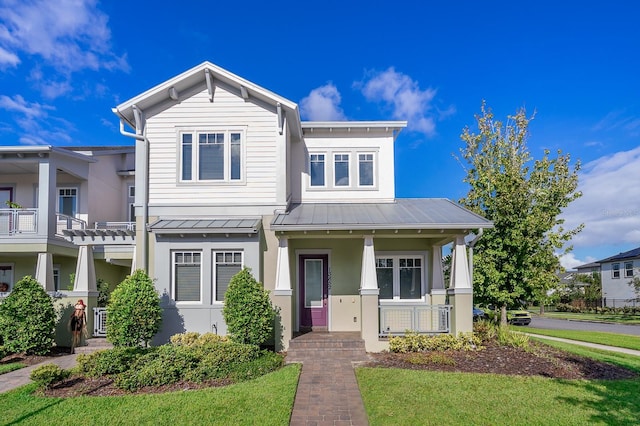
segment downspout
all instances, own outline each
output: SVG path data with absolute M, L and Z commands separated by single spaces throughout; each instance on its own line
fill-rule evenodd
M 142 199 L 142 221 L 144 229 L 142 231 L 142 239 L 140 247 L 143 259 L 143 263 L 142 267 L 145 272 L 149 272 L 148 257 L 148 243 L 149 239 L 147 227 L 148 223 L 148 189 L 149 181 L 148 176 L 149 142 L 145 135 L 146 131 L 142 131 L 141 118 L 141 111 L 134 105 L 133 109 L 135 120 L 136 133 L 128 132 L 125 129 L 125 119 L 121 112 L 116 108 L 112 108 L 112 112 L 119 117 L 120 125 L 120 132 L 123 136 L 130 137 L 138 141 L 144 142 L 143 170 L 139 171 L 143 174 L 144 187 Z M 139 172 L 136 169 L 136 174 Z
M 473 288 L 473 251 L 474 247 L 478 240 L 482 237 L 483 233 L 483 228 L 479 228 L 478 233 L 471 241 L 467 244 L 469 248 L 469 271 L 471 283 L 471 284 Z

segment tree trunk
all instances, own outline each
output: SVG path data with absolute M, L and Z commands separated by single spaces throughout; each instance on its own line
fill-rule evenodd
M 501 325 L 507 325 L 507 309 L 506 305 L 503 305 L 501 308 Z
M 544 304 L 542 303 L 540 303 L 540 310 L 539 312 L 540 316 L 543 316 L 545 312 L 544 308 Z

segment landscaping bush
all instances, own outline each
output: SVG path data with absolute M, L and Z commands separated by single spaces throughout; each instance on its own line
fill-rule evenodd
M 221 336 L 211 332 L 205 333 L 201 335 L 197 332 L 185 332 L 187 333 L 178 334 L 171 336 L 170 340 L 171 344 L 178 346 L 198 346 L 205 345 L 210 343 L 225 342 L 229 339 L 225 336 Z
M 162 311 L 160 305 L 160 298 L 153 285 L 152 281 L 144 271 L 138 270 L 128 277 L 112 292 L 107 309 L 107 340 L 115 346 L 132 347 L 142 345 L 147 346 L 153 337 L 159 330 L 162 319 Z
M 283 366 L 284 362 L 284 358 L 282 355 L 268 351 L 261 351 L 261 355 L 257 358 L 248 362 L 238 363 L 230 376 L 233 381 L 241 381 L 250 380 L 264 375 L 277 370 Z
M 0 359 L 2 359 L 11 353 L 4 347 L 5 346 L 0 345 Z
M 136 347 L 132 348 L 126 347 L 116 347 L 112 349 L 100 351 L 90 354 L 79 354 L 77 358 L 77 370 L 82 374 L 88 377 L 100 377 L 104 375 L 109 375 L 118 374 L 128 370 L 133 363 L 139 358 L 146 353 L 147 350 Z
M 526 349 L 529 348 L 529 336 L 523 333 L 517 332 L 511 330 L 506 326 L 499 326 L 497 332 L 497 340 L 500 345 L 505 346 L 509 346 Z
M 427 351 L 464 350 L 476 350 L 481 348 L 481 342 L 479 338 L 470 333 L 460 333 L 458 337 L 448 334 L 429 335 L 419 334 L 415 332 L 408 332 L 403 336 L 393 337 L 389 340 L 390 352 L 405 353 Z
M 248 268 L 244 268 L 232 278 L 225 294 L 225 301 L 223 312 L 228 332 L 232 340 L 241 343 L 260 345 L 264 343 L 271 337 L 275 313 L 269 298 L 269 293 L 253 276 Z
M 492 340 L 496 335 L 496 324 L 488 320 L 479 320 L 473 324 L 473 330 L 474 334 L 480 341 L 485 342 Z
M 260 356 L 261 352 L 258 346 L 244 344 L 233 342 L 220 342 L 216 343 L 211 343 L 201 346 L 194 346 L 193 350 L 199 354 L 201 358 L 200 363 L 186 378 L 188 380 L 198 382 L 209 380 L 227 378 L 243 364 L 254 360 Z
M 56 316 L 52 299 L 47 294 L 42 286 L 31 276 L 26 276 L 15 284 L 13 290 L 0 305 L 0 331 L 5 349 L 11 353 L 21 353 L 41 355 L 48 353 L 54 343 L 54 336 Z
M 33 370 L 30 375 L 30 379 L 36 383 L 40 388 L 49 389 L 53 385 L 69 377 L 71 371 L 65 370 L 54 364 L 45 364 Z

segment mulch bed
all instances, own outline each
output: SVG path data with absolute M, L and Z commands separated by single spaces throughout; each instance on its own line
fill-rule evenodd
M 562 379 L 615 380 L 635 378 L 637 374 L 629 370 L 613 365 L 589 359 L 558 350 L 542 343 L 532 342 L 529 350 L 504 346 L 500 346 L 495 342 L 484 343 L 484 349 L 477 351 L 449 351 L 433 353 L 411 354 L 401 354 L 385 352 L 369 354 L 370 361 L 361 364 L 367 367 L 477 373 L 488 373 L 527 376 L 539 376 Z M 126 395 L 132 393 L 117 388 L 109 378 L 92 379 L 79 377 L 72 377 L 43 392 L 44 395 L 57 397 Z M 230 381 L 213 381 L 205 383 L 182 382 L 165 386 L 142 389 L 134 393 L 147 394 L 198 389 L 228 385 Z M 54 350 L 47 356 L 34 356 L 14 355 L 1 360 L 0 363 L 13 362 L 21 362 L 30 365 L 45 361 L 54 357 L 68 354 L 68 348 L 59 348 Z
M 12 354 L 0 359 L 0 364 L 16 363 L 18 362 L 28 366 L 34 365 L 43 362 L 49 361 L 53 358 L 70 354 L 70 348 L 66 347 L 58 347 L 56 346 L 51 349 L 49 353 L 45 355 L 34 355 L 16 354 Z

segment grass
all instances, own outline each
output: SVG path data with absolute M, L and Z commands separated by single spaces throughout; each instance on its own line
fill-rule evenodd
M 256 379 L 225 387 L 163 394 L 108 397 L 49 398 L 32 395 L 36 385 L 28 385 L 7 393 L 0 394 L 0 424 L 49 425 L 53 423 L 61 425 L 81 424 L 102 425 L 137 424 L 182 425 L 200 424 L 227 425 L 259 424 L 264 425 L 288 425 L 292 410 L 300 369 L 300 365 L 291 365 Z
M 551 330 L 528 327 L 525 329 L 516 329 L 514 330 L 530 333 L 563 338 L 612 346 L 629 349 L 640 350 L 640 336 L 592 331 L 566 330 Z
M 545 312 L 543 317 L 561 319 L 581 320 L 585 321 L 608 322 L 626 324 L 640 324 L 640 315 L 609 314 L 581 313 L 557 312 Z M 531 311 L 535 313 L 537 312 Z
M 22 363 L 16 362 L 15 363 L 1 364 L 0 365 L 0 375 L 3 374 L 16 370 L 26 367 L 26 365 Z
M 370 425 L 476 425 L 499 424 L 522 425 L 617 425 L 636 424 L 640 414 L 640 399 L 636 396 L 640 390 L 640 380 L 606 381 L 581 381 L 560 380 L 537 377 L 520 377 L 484 374 L 451 373 L 375 368 L 358 368 L 356 372 Z

